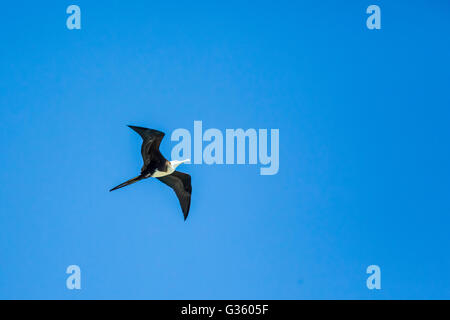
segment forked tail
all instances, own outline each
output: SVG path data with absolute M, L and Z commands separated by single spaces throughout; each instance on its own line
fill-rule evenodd
M 140 175 L 125 182 L 111 189 L 110 192 L 123 187 L 127 186 L 136 182 L 143 179 L 144 177 L 145 176 Z

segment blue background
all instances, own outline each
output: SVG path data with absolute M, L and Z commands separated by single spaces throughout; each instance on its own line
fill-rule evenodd
M 3 3 L 0 9 L 0 168 L 0 298 L 80 299 L 133 298 L 166 299 L 294 299 L 358 298 L 367 299 L 450 298 L 449 215 L 450 168 L 449 161 L 450 6 L 447 1 L 275 1 L 77 1 L 71 2 L 29 1 Z M 140 173 L 140 138 L 124 125 L 135 124 L 167 132 L 160 149 L 169 157 L 173 144 L 169 133 L 178 128 L 193 129 L 193 120 L 203 120 L 203 128 L 280 128 L 280 170 L 276 176 L 260 176 L 259 165 L 182 165 L 179 169 L 192 175 L 193 195 L 190 216 L 185 223 L 173 191 L 157 181 L 147 180 L 109 194 L 108 189 Z M 67 290 L 65 269 L 73 263 L 82 267 L 82 290 Z M 82 30 L 66 29 L 66 7 L 72 3 L 81 6 Z M 382 30 L 366 29 L 366 8 L 373 3 L 381 6 Z M 368 290 L 366 268 L 372 264 L 380 265 L 382 290 Z

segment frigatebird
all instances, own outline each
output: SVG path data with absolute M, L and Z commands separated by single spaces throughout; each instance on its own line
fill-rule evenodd
M 191 175 L 175 170 L 179 165 L 190 160 L 188 159 L 180 161 L 178 160 L 168 161 L 161 153 L 159 149 L 161 141 L 165 135 L 163 132 L 157 130 L 134 126 L 129 125 L 129 127 L 139 134 L 142 137 L 143 141 L 141 148 L 141 153 L 144 163 L 141 169 L 141 174 L 111 189 L 111 191 L 124 187 L 146 178 L 152 177 L 156 178 L 173 189 L 178 197 L 185 221 L 189 213 L 191 198 L 192 187 L 191 186 Z

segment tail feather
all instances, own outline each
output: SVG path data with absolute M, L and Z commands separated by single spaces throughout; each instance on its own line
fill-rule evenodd
M 125 182 L 115 187 L 108 191 L 110 191 L 110 192 L 118 189 L 129 185 L 141 180 L 144 178 L 142 175 L 140 175 Z

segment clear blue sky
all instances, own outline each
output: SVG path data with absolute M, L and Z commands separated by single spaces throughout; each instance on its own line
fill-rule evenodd
M 450 170 L 449 138 L 450 100 L 450 4 L 446 1 L 242 1 L 41 1 L 7 2 L 0 8 L 0 185 L 0 298 L 80 299 L 131 298 L 166 299 L 291 299 L 360 298 L 365 299 L 450 298 L 449 214 Z M 204 128 L 278 128 L 280 132 L 280 170 L 276 176 L 261 176 L 256 165 L 182 165 L 179 169 L 192 175 L 193 195 L 190 216 L 185 223 L 174 193 L 158 181 L 149 179 L 110 194 L 107 190 L 140 172 L 140 138 L 125 125 L 134 124 L 171 132 L 178 128 L 192 129 L 194 120 L 202 120 Z M 82 290 L 66 290 L 66 268 L 73 263 L 82 267 Z M 82 30 L 66 29 L 66 7 L 72 3 L 81 6 Z M 382 13 L 382 30 L 366 29 L 366 7 L 378 3 Z M 382 290 L 366 289 L 366 267 L 372 264 L 381 266 Z M 160 148 L 168 157 L 174 144 L 167 135 Z

